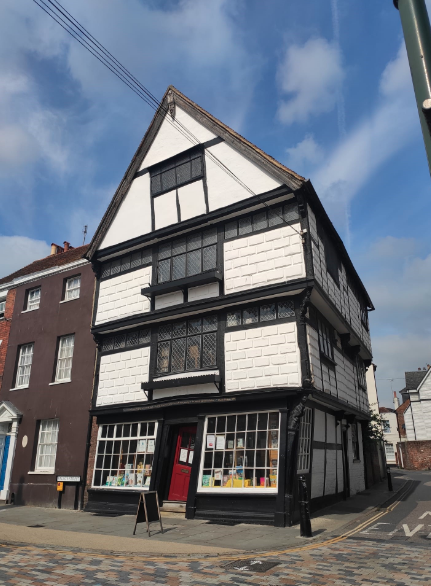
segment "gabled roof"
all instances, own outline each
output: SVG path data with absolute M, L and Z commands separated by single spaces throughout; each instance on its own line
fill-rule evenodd
M 19 277 L 21 277 L 42 271 L 51 268 L 68 264 L 80 259 L 84 258 L 89 246 L 85 245 L 60 253 L 48 256 L 44 258 L 37 260 L 30 264 L 1 279 L 0 280 L 0 284 L 8 283 Z
M 0 410 L 2 407 L 4 408 L 9 412 L 11 416 L 16 417 L 21 416 L 22 412 L 17 408 L 9 401 L 1 401 L 0 404 Z
M 157 110 L 118 188 L 93 237 L 86 257 L 91 259 L 104 237 L 116 213 L 127 193 L 136 173 L 149 150 L 154 140 L 168 110 L 168 93 L 172 92 L 175 103 L 187 113 L 196 119 L 204 126 L 216 135 L 224 139 L 226 143 L 242 151 L 244 155 L 292 189 L 297 191 L 304 183 L 306 179 L 280 163 L 199 106 L 188 98 L 173 86 L 169 86 L 163 97 L 161 104 Z
M 417 371 L 405 372 L 406 388 L 408 390 L 417 390 L 420 384 L 428 373 L 428 371 L 419 370 Z
M 426 380 L 431 374 L 431 368 L 427 368 L 429 369 L 425 372 L 425 375 L 422 380 L 418 386 L 417 390 L 420 391 L 421 388 L 424 384 Z

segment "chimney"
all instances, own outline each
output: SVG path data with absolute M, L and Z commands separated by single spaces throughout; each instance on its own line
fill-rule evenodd
M 64 249 L 60 246 L 54 243 L 52 243 L 51 246 L 51 255 L 55 255 L 64 252 Z
M 399 402 L 396 391 L 394 391 L 393 395 L 394 393 L 393 401 L 395 409 L 397 409 L 399 406 Z
M 64 241 L 64 252 L 67 252 L 68 251 L 70 247 L 70 243 L 66 241 Z

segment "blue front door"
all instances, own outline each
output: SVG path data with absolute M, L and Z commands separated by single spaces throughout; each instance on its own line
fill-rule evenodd
M 4 447 L 3 452 L 3 456 L 0 463 L 0 491 L 4 489 L 6 470 L 10 441 L 10 436 L 6 436 L 5 439 Z

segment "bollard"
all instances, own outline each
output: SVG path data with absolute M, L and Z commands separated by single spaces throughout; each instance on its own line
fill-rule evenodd
M 389 466 L 388 465 L 387 470 L 388 486 L 388 490 L 392 492 L 393 490 L 392 479 L 391 474 L 391 470 Z
M 308 494 L 308 490 L 306 482 L 304 477 L 300 476 L 298 480 L 299 509 L 300 513 L 300 536 L 303 537 L 310 538 L 313 536 L 311 526 Z

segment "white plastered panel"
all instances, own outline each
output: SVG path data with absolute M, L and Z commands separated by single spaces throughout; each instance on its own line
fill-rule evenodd
M 316 409 L 315 411 L 314 426 L 314 441 L 325 442 L 325 413 Z
M 153 399 L 155 400 L 164 398 L 169 397 L 188 395 L 211 394 L 218 393 L 216 386 L 212 383 L 208 384 L 194 385 L 178 387 L 168 387 L 164 389 L 155 389 L 153 392 Z
M 140 168 L 143 169 L 151 166 L 178 154 L 193 147 L 195 143 L 185 137 L 181 128 L 177 122 L 179 122 L 197 138 L 201 144 L 217 137 L 213 133 L 208 130 L 178 106 L 176 106 L 175 123 L 172 119 L 169 114 L 165 118 Z
M 159 229 L 178 222 L 178 216 L 176 200 L 176 189 L 154 198 L 155 229 Z
M 175 291 L 177 292 L 169 293 L 164 295 L 160 295 L 155 297 L 155 308 L 156 310 L 176 305 L 180 304 L 184 302 L 184 296 L 182 291 Z
M 199 180 L 182 187 L 178 189 L 178 193 L 180 208 L 180 213 L 181 221 L 183 221 L 193 217 L 201 215 L 206 213 L 205 195 L 204 194 L 203 181 Z
M 208 151 L 214 155 L 227 167 L 248 187 L 256 194 L 264 193 L 280 186 L 282 184 L 270 176 L 264 171 L 230 146 L 223 142 L 208 149 Z M 251 197 L 252 195 L 248 190 L 243 187 L 217 164 L 206 155 L 206 165 L 208 192 L 209 206 L 210 211 L 226 206 Z
M 123 242 L 150 232 L 152 231 L 151 220 L 150 177 L 148 173 L 144 175 L 134 179 L 109 228 L 103 239 L 99 249 L 103 249 Z
M 311 498 L 316 498 L 324 495 L 324 478 L 325 456 L 325 449 L 313 449 L 313 456 L 311 492 Z

